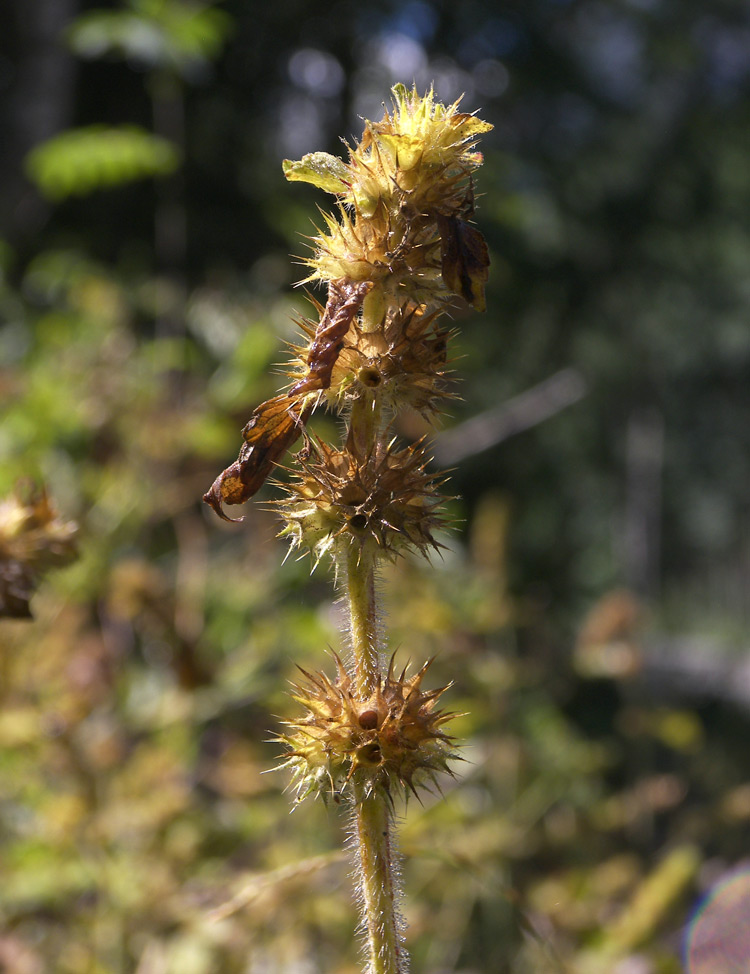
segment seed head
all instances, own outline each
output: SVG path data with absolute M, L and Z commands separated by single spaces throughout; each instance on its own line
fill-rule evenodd
M 458 296 L 479 311 L 484 310 L 489 253 L 481 233 L 470 223 L 474 205 L 472 175 L 483 159 L 474 149 L 477 137 L 493 127 L 472 115 L 435 101 L 432 90 L 423 96 L 398 84 L 393 90 L 394 104 L 378 123 L 367 122 L 361 141 L 349 149 L 348 162 L 324 152 L 309 153 L 298 162 L 284 161 L 287 179 L 307 182 L 334 195 L 338 206 L 333 214 L 321 213 L 323 227 L 311 240 L 312 255 L 304 260 L 310 271 L 307 281 L 318 280 L 328 284 L 325 304 L 312 299 L 318 317 L 298 321 L 308 341 L 295 346 L 288 374 L 293 381 L 287 392 L 260 405 L 243 432 L 246 439 L 237 461 L 220 475 L 203 498 L 223 517 L 223 504 L 242 504 L 259 489 L 318 406 L 325 403 L 344 415 L 355 401 L 371 403 L 385 429 L 393 416 L 408 407 L 431 419 L 451 395 L 446 386 L 446 346 L 452 330 L 439 327 L 438 320 Z M 422 551 L 433 545 L 428 520 L 402 516 L 392 508 L 376 520 L 387 532 L 376 531 L 379 546 L 389 548 L 393 529 Z M 306 508 L 304 533 L 299 509 L 284 501 L 291 518 L 288 533 L 296 545 L 317 534 L 312 549 L 336 536 L 342 525 Z M 358 456 L 352 468 L 343 450 L 334 464 L 336 478 L 351 467 L 351 480 L 369 488 L 370 471 L 384 460 L 383 448 L 369 458 Z M 304 474 L 297 495 L 306 500 L 332 494 L 332 504 L 350 506 L 327 481 L 317 490 L 308 476 L 319 460 L 317 456 Z M 416 513 L 423 485 L 412 479 L 396 491 L 401 499 L 409 495 L 409 514 Z M 388 447 L 386 466 L 390 471 L 396 454 Z M 430 517 L 435 506 L 426 502 Z
M 293 686 L 293 697 L 307 709 L 303 718 L 287 723 L 288 732 L 277 738 L 289 748 L 282 766 L 291 768 L 298 802 L 312 793 L 337 800 L 346 795 L 368 796 L 378 791 L 392 798 L 394 791 L 416 794 L 420 784 L 434 782 L 439 772 L 452 773 L 448 762 L 458 758 L 452 740 L 441 728 L 456 715 L 435 708 L 440 696 L 450 685 L 428 691 L 422 690 L 421 683 L 432 661 L 428 661 L 413 677 L 407 678 L 406 669 L 396 677 L 392 659 L 386 675 L 368 699 L 358 697 L 352 680 L 339 658 L 334 655 L 338 674 L 333 681 L 324 673 L 312 674 L 302 670 L 306 682 Z
M 445 520 L 437 510 L 445 499 L 439 490 L 441 477 L 425 470 L 428 459 L 423 449 L 424 440 L 400 451 L 379 440 L 370 452 L 363 455 L 357 450 L 354 437 L 350 436 L 344 449 L 339 451 L 319 440 L 309 443 L 309 457 L 301 458 L 294 480 L 286 488 L 288 496 L 276 504 L 285 523 L 280 535 L 289 538 L 292 547 L 310 551 L 316 564 L 327 553 L 335 553 L 345 545 L 367 546 L 387 556 L 411 549 L 426 554 L 431 549 L 441 548 L 431 532 Z
M 482 162 L 481 154 L 473 151 L 477 136 L 490 130 L 492 125 L 458 110 L 458 102 L 447 107 L 435 102 L 432 90 L 423 97 L 399 84 L 393 89 L 394 107 L 377 123 L 367 122 L 361 141 L 349 150 L 349 162 L 322 152 L 311 153 L 298 162 L 284 161 L 286 178 L 309 182 L 334 194 L 339 202 L 337 215 L 322 214 L 325 226 L 311 240 L 313 255 L 305 260 L 311 271 L 307 280 L 331 281 L 344 278 L 355 282 L 368 281 L 398 305 L 408 298 L 420 304 L 448 300 L 456 290 L 455 275 L 446 274 L 444 231 L 437 222 L 470 217 L 473 207 L 472 173 Z M 486 265 L 477 272 L 486 281 Z M 474 305 L 481 309 L 482 299 L 478 297 Z M 479 258 L 487 262 L 486 251 Z

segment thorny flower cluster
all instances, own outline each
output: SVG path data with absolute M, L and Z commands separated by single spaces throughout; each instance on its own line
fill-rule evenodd
M 394 416 L 407 407 L 432 420 L 449 397 L 446 346 L 451 333 L 441 318 L 457 297 L 481 312 L 489 262 L 484 238 L 470 222 L 474 208 L 472 174 L 483 159 L 474 149 L 476 138 L 492 126 L 458 109 L 397 85 L 392 109 L 378 123 L 367 122 L 360 143 L 350 148 L 348 162 L 320 151 L 283 165 L 287 179 L 307 182 L 336 196 L 337 212 L 323 215 L 324 225 L 311 240 L 308 281 L 327 284 L 326 305 L 311 299 L 315 315 L 298 320 L 303 340 L 292 348 L 288 390 L 259 405 L 243 431 L 244 442 L 237 460 L 218 477 L 204 499 L 225 520 L 224 505 L 242 504 L 257 491 L 299 437 L 304 437 L 284 499 L 276 502 L 291 548 L 310 553 L 314 564 L 330 555 L 338 573 L 352 560 L 374 564 L 410 549 L 424 554 L 439 546 L 433 534 L 441 522 L 441 477 L 429 471 L 425 441 L 399 447 L 391 433 Z M 410 678 L 389 668 L 368 693 L 337 658 L 337 679 L 311 673 L 294 694 L 307 711 L 283 736 L 299 797 L 314 792 L 338 795 L 352 783 L 365 795 L 377 790 L 390 797 L 392 787 L 415 790 L 415 781 L 446 769 L 455 749 L 442 728 L 450 716 L 434 707 L 444 688 L 426 693 L 420 688 L 426 667 Z M 335 447 L 307 434 L 305 425 L 313 411 L 323 405 L 338 413 L 347 424 L 343 443 Z

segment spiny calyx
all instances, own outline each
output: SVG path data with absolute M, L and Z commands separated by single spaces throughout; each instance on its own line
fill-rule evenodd
M 369 303 L 389 297 L 398 301 L 405 295 L 420 303 L 448 297 L 457 292 L 478 310 L 484 310 L 484 289 L 489 261 L 482 236 L 467 224 L 473 210 L 472 174 L 482 162 L 481 154 L 473 151 L 477 137 L 493 128 L 490 124 L 458 110 L 458 102 L 448 106 L 435 102 L 432 90 L 423 97 L 399 84 L 393 88 L 394 110 L 377 123 L 367 122 L 361 142 L 350 149 L 348 162 L 322 152 L 311 153 L 298 162 L 284 161 L 284 170 L 288 179 L 308 182 L 336 196 L 339 204 L 337 215 L 323 214 L 326 227 L 313 238 L 314 255 L 305 261 L 311 269 L 309 280 L 333 280 L 370 281 L 376 286 Z
M 429 421 L 441 410 L 445 400 L 454 398 L 447 388 L 447 344 L 453 333 L 453 329 L 441 327 L 438 309 L 428 314 L 423 306 L 407 301 L 402 305 L 385 309 L 376 329 L 354 318 L 344 340 L 334 355 L 324 394 L 329 405 L 340 410 L 362 395 L 377 397 L 391 415 L 406 407 L 419 412 Z M 290 394 L 303 382 L 308 381 L 311 346 L 292 344 L 294 355 L 288 374 L 295 381 Z M 300 317 L 296 321 L 303 334 L 315 344 L 321 328 L 308 318 Z M 323 308 L 311 297 L 315 308 L 323 315 Z
M 326 674 L 301 671 L 307 680 L 293 686 L 293 697 L 307 709 L 304 717 L 287 723 L 288 732 L 277 738 L 289 748 L 283 766 L 291 769 L 298 802 L 312 793 L 339 801 L 342 796 L 354 796 L 360 800 L 378 791 L 391 798 L 394 790 L 416 793 L 419 785 L 435 781 L 438 772 L 452 773 L 448 762 L 458 758 L 452 739 L 441 728 L 456 715 L 435 708 L 440 697 L 449 685 L 426 691 L 420 686 L 433 660 L 428 661 L 413 677 L 407 677 L 406 668 L 396 677 L 393 658 L 386 674 L 366 699 L 357 693 L 354 682 L 339 658 L 334 654 L 338 675 L 332 680 Z
M 442 547 L 432 534 L 445 520 L 439 509 L 445 499 L 438 489 L 443 477 L 425 470 L 429 458 L 423 450 L 423 441 L 400 450 L 393 444 L 378 440 L 370 450 L 364 450 L 351 432 L 342 451 L 319 440 L 308 442 L 307 457 L 300 457 L 293 481 L 285 487 L 289 496 L 274 503 L 280 509 L 285 525 L 280 534 L 290 540 L 290 546 L 311 552 L 315 564 L 326 554 L 337 555 L 345 544 L 369 549 L 390 557 L 409 548 L 424 553 Z

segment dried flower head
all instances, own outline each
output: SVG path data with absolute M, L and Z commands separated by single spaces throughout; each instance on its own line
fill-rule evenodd
M 291 769 L 298 802 L 311 794 L 337 799 L 356 792 L 360 799 L 379 791 L 391 798 L 395 791 L 416 793 L 420 784 L 434 783 L 437 772 L 451 772 L 449 761 L 458 759 L 453 741 L 441 728 L 457 715 L 434 708 L 448 685 L 426 692 L 420 687 L 432 661 L 428 661 L 413 677 L 407 677 L 406 668 L 396 677 L 393 658 L 386 674 L 368 699 L 359 699 L 353 681 L 339 658 L 334 655 L 338 672 L 335 681 L 322 673 L 312 674 L 302 670 L 307 682 L 294 686 L 294 698 L 306 708 L 305 716 L 285 724 L 290 730 L 277 739 L 289 748 L 283 767 Z
M 401 450 L 396 449 L 393 441 L 387 444 L 379 440 L 367 454 L 357 450 L 351 436 L 345 448 L 339 451 L 319 440 L 309 442 L 307 459 L 301 459 L 293 481 L 285 487 L 288 497 L 276 503 L 286 523 L 280 534 L 290 540 L 292 547 L 310 551 L 316 564 L 327 553 L 335 554 L 337 545 L 367 546 L 387 555 L 397 554 L 408 548 L 424 553 L 441 548 L 432 533 L 444 520 L 438 510 L 445 499 L 438 489 L 442 478 L 425 470 L 428 460 L 421 442 Z
M 78 527 L 72 522 L 62 520 L 54 509 L 44 489 L 24 485 L 18 487 L 14 494 L 0 502 L 0 617 L 31 618 L 30 600 L 43 573 L 51 568 L 69 563 L 76 557 L 75 537 Z
M 390 414 L 409 406 L 430 420 L 453 395 L 448 389 L 447 366 L 447 344 L 453 329 L 444 329 L 439 322 L 439 311 L 426 313 L 424 307 L 407 302 L 404 306 L 387 310 L 378 329 L 365 328 L 361 320 L 354 319 L 332 365 L 325 397 L 334 409 L 341 409 L 364 394 L 377 397 Z M 299 382 L 307 373 L 309 352 L 308 345 L 292 346 L 295 356 L 288 373 Z M 315 333 L 316 324 L 307 318 L 299 318 L 298 324 L 304 335 L 311 339 Z

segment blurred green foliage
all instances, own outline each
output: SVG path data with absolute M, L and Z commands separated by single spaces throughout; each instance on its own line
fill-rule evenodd
M 71 195 L 85 195 L 94 191 L 120 185 L 139 178 L 167 175 L 175 170 L 178 164 L 178 156 L 175 147 L 165 140 L 133 126 L 114 128 L 96 125 L 81 129 L 67 131 L 35 148 L 29 156 L 27 163 L 29 175 L 44 195 L 57 202 Z
M 0 245 L 0 494 L 28 476 L 46 483 L 59 511 L 80 524 L 80 559 L 46 579 L 33 601 L 34 622 L 0 620 L 0 968 L 10 974 L 189 974 L 358 970 L 341 818 L 311 803 L 290 814 L 268 737 L 294 706 L 284 692 L 297 664 L 314 669 L 338 642 L 335 596 L 327 579 L 285 556 L 263 493 L 240 527 L 226 527 L 203 510 L 199 498 L 237 450 L 240 429 L 256 404 L 274 394 L 292 313 L 305 307 L 288 254 L 311 229 L 310 196 L 283 180 L 281 158 L 338 149 L 336 139 L 378 113 L 392 81 L 416 79 L 493 121 L 475 216 L 490 244 L 493 264 L 486 318 L 457 312 L 456 370 L 464 378 L 451 426 L 512 398 L 562 368 L 574 368 L 587 386 L 583 401 L 467 460 L 453 475 L 458 528 L 436 565 L 399 561 L 383 578 L 393 648 L 416 665 L 436 653 L 434 684 L 449 682 L 465 759 L 444 797 L 408 805 L 402 832 L 409 942 L 415 969 L 433 974 L 676 973 L 691 903 L 747 851 L 750 792 L 747 703 L 739 677 L 747 631 L 750 301 L 745 272 L 750 247 L 750 178 L 744 136 L 750 122 L 750 26 L 745 4 L 577 2 L 339 5 L 152 2 L 72 7 L 64 35 L 46 39 L 48 63 L 83 55 L 70 107 L 29 143 L 38 105 L 55 101 L 44 72 L 24 72 L 40 53 L 18 23 L 44 24 L 42 0 L 3 11 L 2 55 L 15 63 L 18 95 L 4 97 L 10 152 L 0 162 L 5 239 Z M 54 205 L 21 179 L 21 158 L 44 162 Z M 185 248 L 165 243 L 165 227 L 186 226 Z M 144 152 L 136 166 L 120 153 L 136 135 Z
M 199 65 L 212 61 L 219 53 L 232 25 L 231 19 L 226 12 L 211 4 L 191 3 L 186 0 L 129 0 L 122 10 L 91 10 L 80 15 L 66 32 L 72 51 L 85 58 L 97 58 L 107 54 L 126 58 L 151 67 L 167 67 L 182 75 L 187 75 Z

